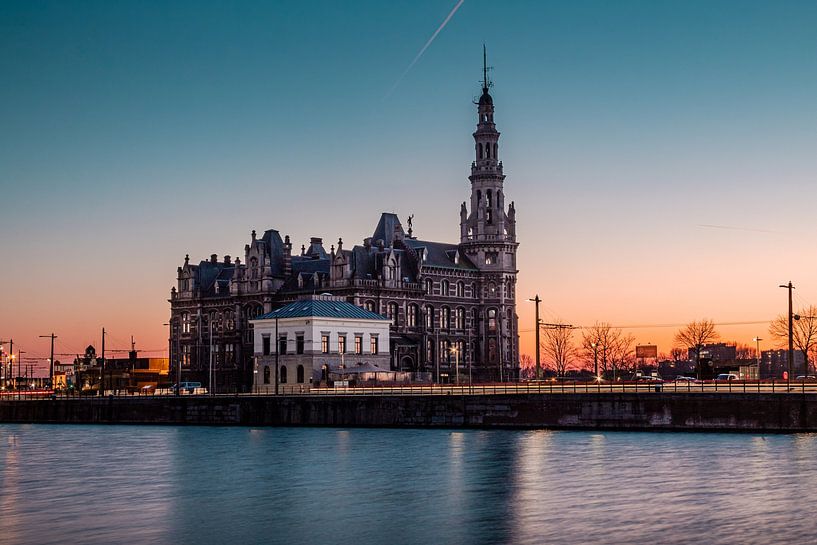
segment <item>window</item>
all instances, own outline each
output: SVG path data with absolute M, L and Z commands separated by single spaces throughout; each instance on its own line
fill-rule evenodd
M 304 335 L 299 333 L 296 337 L 296 354 L 304 354 Z
M 271 345 L 270 340 L 270 336 L 268 335 L 263 335 L 262 340 L 262 355 L 266 355 L 264 356 L 270 355 Z
M 433 294 L 433 280 L 429 279 L 425 279 L 425 293 L 429 295 Z
M 296 377 L 297 383 L 301 384 L 304 383 L 304 366 L 302 365 L 298 365 L 296 371 Z
M 451 364 L 451 359 L 450 340 L 440 340 L 440 353 L 441 361 Z
M 488 329 L 491 332 L 495 332 L 497 329 L 497 311 L 494 309 L 490 309 L 487 311 Z
M 268 365 L 264 367 L 263 376 L 263 383 L 266 384 L 270 384 L 270 375 L 271 377 L 270 369 L 270 365 L 269 367 Z
M 257 279 L 258 277 L 258 259 L 254 257 L 250 259 L 251 274 L 251 278 L 253 279 Z
M 425 306 L 425 320 L 426 328 L 430 330 L 434 328 L 434 308 L 430 305 Z
M 232 343 L 224 344 L 224 366 L 234 366 L 235 363 L 234 358 L 234 346 Z
M 492 265 L 496 263 L 497 257 L 495 253 L 486 253 L 485 256 L 485 264 L 488 265 Z
M 287 334 L 283 334 L 279 336 L 278 343 L 278 350 L 279 354 L 284 355 L 288 354 L 287 353 Z
M 342 334 L 338 334 L 338 350 L 340 354 L 346 353 L 346 336 Z
M 363 353 L 362 344 L 362 336 L 358 335 L 356 335 L 354 341 L 354 353 L 359 355 Z
M 450 294 L 450 286 L 448 281 L 444 279 L 441 283 L 441 295 L 444 296 L 449 296 Z
M 374 312 L 375 312 L 375 305 L 373 301 L 369 300 L 364 303 L 364 307 L 367 311 Z
M 377 355 L 378 353 L 378 337 L 373 335 L 370 338 L 370 350 L 372 355 Z
M 493 147 L 494 159 L 497 159 L 498 157 L 498 144 L 494 142 Z
M 456 285 L 456 296 L 460 298 L 466 297 L 465 296 L 465 287 L 463 282 L 462 281 L 458 281 Z
M 433 340 L 429 339 L 428 338 L 426 345 L 426 361 L 429 362 L 433 362 L 434 360 L 434 347 Z
M 190 317 L 189 313 L 185 312 L 183 313 L 182 314 L 182 333 L 190 333 Z
M 461 329 L 465 327 L 465 310 L 462 308 L 456 308 L 454 328 Z
M 190 355 L 191 351 L 191 346 L 186 344 L 182 346 L 182 367 L 189 367 L 191 362 L 191 357 Z
M 398 325 L 398 306 L 395 302 L 390 302 L 387 307 L 387 316 L 392 322 L 393 327 Z
M 281 366 L 280 369 L 280 383 L 285 384 L 287 383 L 287 370 L 286 366 Z
M 481 159 L 483 158 L 483 145 L 484 144 L 480 143 L 478 145 L 478 158 Z
M 451 325 L 451 309 L 448 307 L 442 307 L 440 321 L 441 322 L 440 327 L 443 329 L 449 329 Z
M 407 320 L 407 327 L 417 327 L 417 315 L 419 312 L 418 306 L 414 304 L 410 304 L 408 307 Z
M 329 335 L 322 335 L 321 338 L 321 351 L 324 355 L 329 353 Z

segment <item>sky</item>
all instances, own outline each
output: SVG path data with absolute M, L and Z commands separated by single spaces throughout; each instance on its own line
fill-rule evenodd
M 817 4 L 812 1 L 556 1 L 506 2 L 465 0 L 420 56 L 411 64 L 458 2 L 453 0 L 399 2 L 6 1 L 0 4 L 0 336 L 36 357 L 47 357 L 49 341 L 37 336 L 57 333 L 57 353 L 79 353 L 107 330 L 109 348 L 127 349 L 131 334 L 144 354 L 161 355 L 167 346 L 168 295 L 186 253 L 196 262 L 212 254 L 240 256 L 252 230 L 278 229 L 298 247 L 312 236 L 359 243 L 372 233 L 382 211 L 414 216 L 415 235 L 428 240 L 458 241 L 459 205 L 468 195 L 483 43 L 487 45 L 508 199 L 517 203 L 519 254 L 518 308 L 523 353 L 533 352 L 533 305 L 524 299 L 540 294 L 543 319 L 587 327 L 598 320 L 625 327 L 642 343 L 656 343 L 668 353 L 677 324 L 708 317 L 717 323 L 762 322 L 786 311 L 786 292 L 777 286 L 793 280 L 796 306 L 817 304 L 817 223 L 813 218 L 817 164 Z M 766 323 L 720 326 L 723 339 L 750 344 L 754 336 L 768 337 Z

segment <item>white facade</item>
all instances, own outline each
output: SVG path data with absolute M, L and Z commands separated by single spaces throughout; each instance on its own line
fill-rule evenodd
M 389 344 L 389 321 L 385 319 L 368 319 L 310 316 L 308 317 L 278 318 L 276 343 L 276 318 L 262 318 L 253 320 L 255 365 L 254 376 L 254 391 L 258 393 L 275 393 L 275 356 L 278 349 L 278 392 L 283 393 L 294 391 L 304 391 L 326 379 L 329 372 L 366 363 L 388 370 L 390 361 Z M 345 350 L 341 350 L 345 342 Z

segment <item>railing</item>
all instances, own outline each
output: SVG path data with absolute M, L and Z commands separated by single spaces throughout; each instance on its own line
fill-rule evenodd
M 310 387 L 306 384 L 279 385 L 279 396 L 355 396 L 494 395 L 609 394 L 637 393 L 647 395 L 665 393 L 689 394 L 716 393 L 749 394 L 817 394 L 817 380 L 767 381 L 748 381 L 645 382 L 619 382 L 545 381 L 513 383 L 473 384 L 459 384 L 366 385 L 343 387 Z M 169 388 L 149 391 L 129 393 L 124 391 L 106 390 L 104 397 L 95 392 L 54 392 L 50 390 L 0 390 L 0 401 L 21 399 L 25 400 L 70 399 L 85 400 L 115 398 L 146 398 L 176 396 Z M 212 396 L 202 389 L 193 394 L 184 392 L 180 395 L 186 397 L 218 397 L 223 398 L 239 396 L 270 396 L 276 394 L 255 392 L 237 393 L 218 393 Z

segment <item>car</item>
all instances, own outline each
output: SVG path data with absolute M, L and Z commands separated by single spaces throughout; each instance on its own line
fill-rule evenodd
M 718 375 L 717 375 L 715 379 L 717 381 L 731 381 L 738 380 L 739 376 L 733 373 L 722 373 Z
M 796 380 L 817 380 L 817 376 L 813 375 L 800 375 L 796 377 Z
M 664 380 L 659 377 L 650 376 L 644 375 L 640 375 L 633 378 L 633 380 L 637 382 L 664 382 L 662 381 Z
M 682 382 L 689 383 L 694 382 L 698 379 L 691 377 L 680 375 L 681 376 L 676 376 L 674 380 L 676 382 Z
M 195 391 L 203 389 L 200 382 L 182 382 L 179 384 L 174 384 L 171 389 L 175 393 L 186 393 L 191 394 L 198 393 Z

